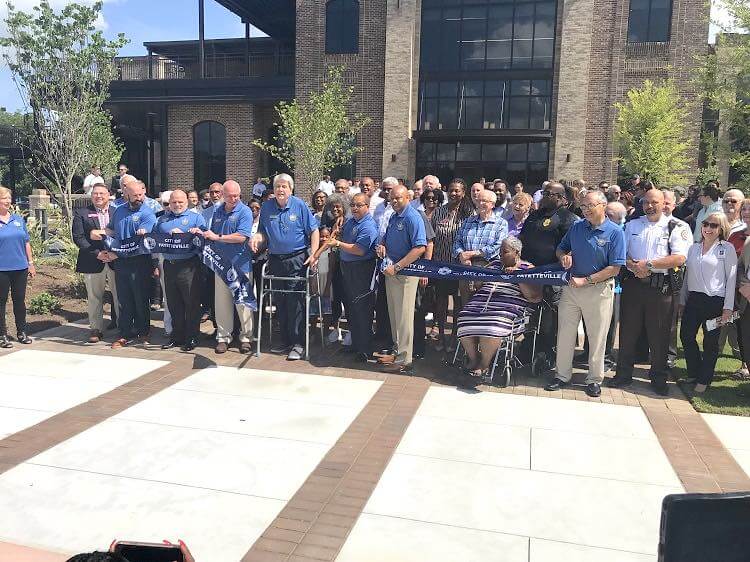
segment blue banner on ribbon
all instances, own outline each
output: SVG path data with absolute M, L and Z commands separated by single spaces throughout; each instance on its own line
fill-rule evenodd
M 485 282 L 503 282 L 563 286 L 569 283 L 569 272 L 565 271 L 561 266 L 556 264 L 537 267 L 507 273 L 497 269 L 473 266 L 467 266 L 451 263 L 444 263 L 421 259 L 400 270 L 399 275 L 422 277 L 433 279 L 460 280 L 475 280 Z
M 200 256 L 203 263 L 223 280 L 232 293 L 235 304 L 241 304 L 257 311 L 257 304 L 252 287 L 252 277 L 235 268 L 235 263 L 242 255 L 230 257 L 221 245 L 214 245 L 200 236 L 189 233 L 170 234 L 150 233 L 142 236 L 137 236 L 118 242 L 112 238 L 106 238 L 106 244 L 109 250 L 122 258 L 152 254 L 194 254 Z

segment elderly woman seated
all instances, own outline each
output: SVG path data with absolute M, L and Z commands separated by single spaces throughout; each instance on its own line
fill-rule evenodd
M 480 290 L 470 299 L 458 316 L 458 324 L 457 335 L 466 353 L 467 361 L 464 370 L 475 376 L 482 376 L 488 371 L 502 339 L 511 334 L 515 323 L 533 309 L 533 304 L 542 301 L 542 287 L 521 283 L 517 284 L 508 282 L 489 282 L 483 284 Z M 510 235 L 502 243 L 499 258 L 491 262 L 488 267 L 499 269 L 509 272 L 534 267 L 529 263 L 521 260 L 522 242 Z

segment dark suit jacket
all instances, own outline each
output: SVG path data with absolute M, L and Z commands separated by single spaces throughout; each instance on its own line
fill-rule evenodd
M 92 240 L 90 234 L 92 230 L 99 230 L 100 226 L 94 205 L 90 205 L 84 208 L 80 208 L 75 210 L 72 226 L 72 234 L 74 243 L 79 247 L 79 252 L 76 267 L 76 271 L 80 273 L 100 273 L 104 268 L 104 263 L 97 259 L 98 252 L 105 249 L 104 241 L 98 241 Z M 109 211 L 110 217 L 114 214 L 115 208 L 110 204 Z

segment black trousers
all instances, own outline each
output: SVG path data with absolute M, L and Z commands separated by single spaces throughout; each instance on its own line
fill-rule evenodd
M 198 257 L 193 257 L 188 259 L 178 260 L 164 260 L 165 289 L 167 304 L 172 320 L 172 334 L 171 339 L 179 343 L 183 343 L 187 340 L 198 338 L 200 331 L 201 305 L 200 298 L 202 289 L 203 265 Z
M 375 296 L 370 290 L 373 273 L 377 262 L 373 259 L 350 262 L 340 262 L 340 267 L 345 295 L 349 327 L 352 339 L 352 346 L 358 352 L 363 353 L 369 356 L 372 352 L 373 335 L 372 328 Z
M 718 343 L 720 338 L 721 327 L 707 332 L 704 321 L 721 316 L 723 310 L 724 296 L 709 296 L 703 293 L 695 292 L 689 292 L 683 312 L 680 328 L 680 336 L 686 361 L 688 376 L 694 378 L 701 384 L 709 385 L 713 379 L 715 368 L 719 353 Z M 703 351 L 700 351 L 696 338 L 699 327 L 703 330 Z
M 334 325 L 339 321 L 342 316 L 342 313 L 348 317 L 348 312 L 347 301 L 344 289 L 344 282 L 341 270 L 341 264 L 340 260 L 337 260 L 333 271 L 331 287 L 332 289 L 332 294 L 331 303 L 332 311 L 331 320 Z
M 26 309 L 25 302 L 28 274 L 28 269 L 21 270 L 5 271 L 0 271 L 0 310 L 2 313 L 0 316 L 0 336 L 7 335 L 6 309 L 9 293 L 12 299 L 13 310 L 17 332 L 26 332 Z
M 664 293 L 662 289 L 655 288 L 634 277 L 628 277 L 623 280 L 621 297 L 619 349 L 616 376 L 621 379 L 628 379 L 632 378 L 636 356 L 638 340 L 642 330 L 645 329 L 650 351 L 650 375 L 652 381 L 666 382 L 669 372 L 667 365 L 667 358 L 675 300 L 671 292 Z
M 418 287 L 417 305 L 415 308 L 413 324 L 413 341 L 412 350 L 414 356 L 423 358 L 425 355 L 426 339 L 426 329 L 425 316 L 427 311 L 423 307 L 421 302 L 424 292 L 424 288 Z
M 129 339 L 148 334 L 150 326 L 150 313 L 149 298 L 151 294 L 151 286 L 153 269 L 151 256 L 146 255 L 127 258 L 122 258 L 115 261 L 115 274 L 120 308 L 118 320 L 118 327 L 122 338 Z
M 304 347 L 305 343 L 305 306 L 303 293 L 275 293 L 272 300 L 277 308 L 282 344 L 287 345 L 298 345 Z M 274 255 L 269 256 L 267 271 L 269 275 L 281 277 L 306 277 L 306 266 L 302 264 L 307 260 L 307 251 L 299 254 L 286 257 L 281 257 Z M 304 282 L 284 281 L 286 282 L 273 282 L 273 289 L 295 290 L 305 292 Z
M 206 265 L 202 265 L 201 269 L 203 280 L 201 291 L 201 304 L 203 312 L 208 312 L 213 320 L 214 317 L 213 309 L 214 307 L 214 281 L 215 279 L 213 271 Z
M 750 358 L 750 306 L 746 305 L 740 316 L 740 318 L 736 321 L 738 334 L 738 340 L 742 361 L 746 366 Z

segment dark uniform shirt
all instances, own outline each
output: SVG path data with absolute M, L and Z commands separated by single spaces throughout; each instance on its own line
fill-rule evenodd
M 519 237 L 523 245 L 522 254 L 523 259 L 537 266 L 545 265 L 557 262 L 556 249 L 571 226 L 579 219 L 576 215 L 566 208 L 562 207 L 554 210 L 539 209 L 532 212 L 526 220 Z

